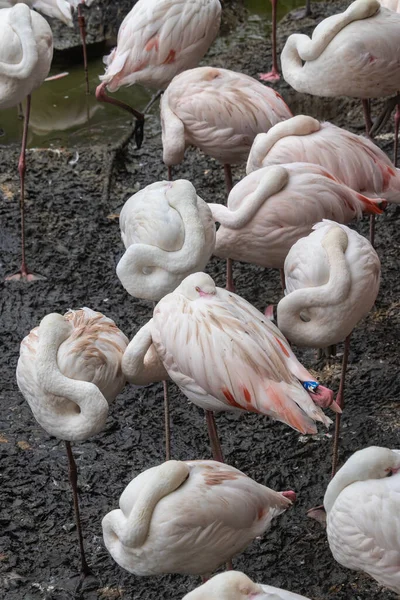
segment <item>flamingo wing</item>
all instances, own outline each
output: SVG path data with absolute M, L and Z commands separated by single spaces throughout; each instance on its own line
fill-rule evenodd
M 370 481 L 357 482 L 346 488 L 341 492 L 328 516 L 327 529 L 329 543 L 332 553 L 337 561 L 346 567 L 367 572 L 378 581 L 399 593 L 400 585 L 400 475 L 396 475 L 392 477 L 376 481 L 372 487 Z
M 298 380 L 312 380 L 312 376 L 300 365 L 283 336 L 275 326 L 245 300 L 217 287 L 217 295 L 210 300 L 201 298 L 191 302 L 178 293 L 168 295 L 157 305 L 154 315 L 153 341 L 168 373 L 190 400 L 206 408 L 217 410 L 230 410 L 239 409 L 260 412 L 285 423 L 304 433 L 317 431 L 314 422 L 318 420 L 326 424 L 331 422 L 313 402 Z

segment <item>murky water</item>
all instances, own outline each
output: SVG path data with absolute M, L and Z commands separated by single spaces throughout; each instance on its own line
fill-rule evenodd
M 28 147 L 57 147 L 70 146 L 84 142 L 90 137 L 91 144 L 106 140 L 111 143 L 119 139 L 127 124 L 132 120 L 129 114 L 113 106 L 98 103 L 94 95 L 94 91 L 99 82 L 99 76 L 105 72 L 101 58 L 89 62 L 90 83 L 91 93 L 88 97 L 85 93 L 83 69 L 81 65 L 77 64 L 67 68 L 69 75 L 62 79 L 44 83 L 32 96 L 31 115 L 28 142 Z M 23 120 L 18 117 L 18 107 L 0 112 L 0 145 L 20 142 L 22 135 Z M 249 21 L 254 25 L 254 33 L 269 35 L 271 14 L 271 0 L 245 0 L 245 4 L 251 14 Z M 122 89 L 114 96 L 141 110 L 151 97 L 151 92 L 138 85 Z M 304 5 L 304 0 L 278 0 L 278 15 L 281 19 L 289 10 Z M 65 70 L 64 66 L 59 68 L 56 64 L 51 74 Z M 219 43 L 229 44 L 229 39 L 219 40 Z

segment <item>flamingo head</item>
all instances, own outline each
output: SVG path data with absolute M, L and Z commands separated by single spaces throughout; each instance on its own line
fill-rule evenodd
M 243 573 L 235 571 L 228 571 L 215 576 L 202 585 L 185 596 L 183 600 L 261 600 L 267 596 L 261 586 L 255 583 Z
M 210 276 L 202 272 L 192 274 L 185 278 L 176 290 L 189 300 L 197 300 L 201 297 L 208 298 L 213 297 L 217 294 L 217 289 L 213 280 Z

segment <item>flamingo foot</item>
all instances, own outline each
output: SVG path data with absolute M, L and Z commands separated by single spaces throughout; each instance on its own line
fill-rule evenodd
M 290 490 L 288 491 L 281 492 L 281 495 L 287 498 L 293 503 L 297 502 L 296 501 L 296 494 L 294 491 Z
M 262 81 L 266 81 L 271 82 L 280 80 L 281 77 L 278 71 L 278 70 L 273 67 L 271 71 L 271 72 L 259 74 L 259 79 Z
M 29 272 L 25 264 L 23 264 L 18 272 L 12 275 L 7 276 L 4 281 L 20 281 L 24 282 L 43 281 L 47 279 L 46 277 L 38 274 L 34 274 Z
M 315 507 L 308 510 L 306 514 L 307 514 L 307 517 L 314 519 L 318 522 L 325 528 L 326 528 L 326 513 L 325 509 L 323 505 L 320 505 Z
M 96 590 L 99 586 L 100 580 L 92 571 L 87 564 L 81 570 L 80 574 L 79 574 L 77 583 L 74 589 L 74 595 L 77 596 L 83 591 Z

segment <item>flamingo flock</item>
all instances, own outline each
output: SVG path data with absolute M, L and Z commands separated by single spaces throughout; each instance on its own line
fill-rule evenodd
M 220 0 L 139 0 L 121 24 L 116 47 L 105 60 L 106 70 L 96 91 L 97 98 L 127 108 L 136 118 L 134 133 L 138 147 L 144 142 L 144 114 L 105 94 L 137 83 L 160 91 L 163 160 L 168 169 L 168 181 L 151 182 L 127 200 L 120 214 L 121 236 L 125 251 L 117 266 L 118 278 L 129 296 L 153 302 L 152 315 L 130 341 L 111 318 L 89 308 L 47 314 L 22 341 L 16 375 L 18 387 L 43 430 L 66 443 L 81 562 L 81 582 L 92 573 L 85 553 L 78 494 L 78 474 L 70 442 L 84 441 L 104 430 L 111 404 L 128 383 L 143 387 L 163 380 L 166 411 L 166 461 L 137 474 L 119 495 L 119 507 L 99 517 L 97 525 L 111 558 L 123 569 L 136 576 L 175 574 L 202 576 L 202 585 L 188 592 L 183 600 L 308 600 L 295 592 L 253 582 L 246 574 L 232 570 L 232 559 L 268 530 L 273 519 L 296 506 L 296 491 L 275 491 L 225 462 L 214 414 L 220 412 L 255 413 L 258 419 L 271 418 L 308 437 L 333 426 L 328 412 L 335 413 L 332 472 L 322 504 L 308 513 L 324 525 L 333 557 L 342 567 L 366 573 L 380 584 L 400 595 L 400 450 L 371 446 L 357 450 L 338 470 L 342 416 L 346 414 L 344 395 L 351 332 L 374 307 L 380 286 L 381 262 L 373 243 L 347 226 L 364 215 L 380 216 L 387 203 L 400 203 L 400 171 L 373 141 L 307 115 L 294 115 L 277 91 L 244 74 L 213 66 L 198 66 L 218 33 L 221 15 Z M 395 95 L 400 89 L 400 15 L 373 0 L 356 0 L 342 13 L 320 22 L 311 38 L 301 34 L 289 36 L 281 56 L 283 78 L 297 91 L 326 96 L 346 95 L 363 99 L 369 135 L 371 128 L 368 99 Z M 53 48 L 51 27 L 33 8 L 52 16 L 51 7 L 68 11 L 76 2 L 41 0 L 0 3 L 0 109 L 14 106 L 28 98 L 19 168 L 21 182 L 22 266 L 14 278 L 33 285 L 36 277 L 27 268 L 24 244 L 24 173 L 30 96 L 49 74 Z M 176 385 L 189 402 L 204 410 L 213 459 L 171 460 L 167 384 Z M 232 260 L 282 270 L 283 296 L 277 305 L 277 324 L 246 300 L 233 285 Z M 201 182 L 172 178 L 188 147 L 195 147 L 224 166 L 227 199 L 226 206 L 198 196 Z M 326 348 L 344 342 L 341 382 L 336 394 L 298 360 L 296 347 Z M 226 288 L 218 287 L 207 271 L 211 255 L 227 261 Z M 247 175 L 233 186 L 231 165 L 247 164 Z M 228 571 L 211 577 L 225 563 Z

